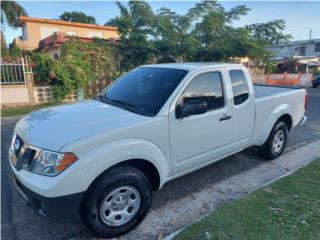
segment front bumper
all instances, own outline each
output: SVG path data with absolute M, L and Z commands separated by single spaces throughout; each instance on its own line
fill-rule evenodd
M 24 199 L 28 206 L 32 208 L 41 216 L 46 218 L 51 221 L 56 222 L 78 222 L 80 219 L 80 207 L 84 192 L 68 195 L 56 197 L 45 197 L 38 194 L 32 191 L 25 186 L 15 177 L 14 182 L 17 190 L 20 196 Z

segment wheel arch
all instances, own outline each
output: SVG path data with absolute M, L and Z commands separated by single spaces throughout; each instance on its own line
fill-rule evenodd
M 255 146 L 262 146 L 267 140 L 273 128 L 278 121 L 281 120 L 285 123 L 289 131 L 291 130 L 293 126 L 292 109 L 290 105 L 286 104 L 282 104 L 278 106 L 277 106 L 266 119 L 264 119 L 263 123 L 258 123 L 255 128 L 256 135 L 254 137 L 252 141 L 254 147 Z
M 293 122 L 291 115 L 287 114 L 285 114 L 280 117 L 278 119 L 275 124 L 280 121 L 283 121 L 286 125 L 288 129 L 288 133 L 292 128 Z
M 137 169 L 143 173 L 149 180 L 152 186 L 152 190 L 156 191 L 159 190 L 161 182 L 159 172 L 155 165 L 151 162 L 147 160 L 143 159 L 130 159 L 121 162 L 117 164 L 110 168 L 114 168 L 120 166 L 128 166 L 133 167 Z M 108 171 L 109 169 L 105 170 Z

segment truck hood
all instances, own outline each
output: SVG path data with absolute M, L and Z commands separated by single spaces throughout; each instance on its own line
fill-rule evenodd
M 19 121 L 16 126 L 15 132 L 29 144 L 35 146 L 46 149 L 57 151 L 67 144 L 77 140 L 103 132 L 115 130 L 142 122 L 150 118 L 140 115 L 94 100 L 88 100 L 81 102 L 43 109 L 30 113 Z

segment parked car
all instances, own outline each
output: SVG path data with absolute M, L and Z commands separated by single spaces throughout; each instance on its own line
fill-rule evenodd
M 254 86 L 248 72 L 242 65 L 234 64 L 190 63 L 142 65 L 129 72 L 103 91 L 96 99 L 36 111 L 22 118 L 16 125 L 9 153 L 11 167 L 14 173 L 16 186 L 22 198 L 42 216 L 54 221 L 76 220 L 80 217 L 93 234 L 99 237 L 113 237 L 126 233 L 139 224 L 148 212 L 152 199 L 152 191 L 160 190 L 166 182 L 191 172 L 252 146 L 258 146 L 264 158 L 272 160 L 281 155 L 287 144 L 288 132 L 306 120 L 305 111 L 307 96 L 305 89 L 264 86 Z
M 317 88 L 320 84 L 320 74 L 315 74 L 314 79 L 312 81 L 312 86 L 313 88 Z

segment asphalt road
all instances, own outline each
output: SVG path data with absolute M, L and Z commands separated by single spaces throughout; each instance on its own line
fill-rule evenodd
M 13 129 L 17 120 L 2 120 L 1 125 L 1 203 L 1 216 L 2 220 L 1 225 L 1 231 L 3 239 L 63 239 L 87 239 L 93 237 L 82 224 L 78 224 L 64 223 L 66 224 L 51 223 L 39 216 L 25 205 L 24 201 L 18 195 L 14 189 L 12 181 L 12 175 L 8 161 L 7 155 Z M 244 161 L 237 161 L 235 157 L 231 157 L 173 181 L 165 185 L 163 189 L 155 194 L 152 209 L 156 209 L 166 205 L 169 201 L 178 200 L 195 192 L 209 184 L 232 176 L 236 174 L 256 167 L 265 161 L 260 158 L 254 150 L 248 149 L 239 154 Z M 309 103 L 306 114 L 308 116 L 308 120 L 305 125 L 294 129 L 290 134 L 288 147 L 286 151 L 290 151 L 297 148 L 302 145 L 320 139 L 320 88 L 316 89 L 308 89 L 309 99 Z

